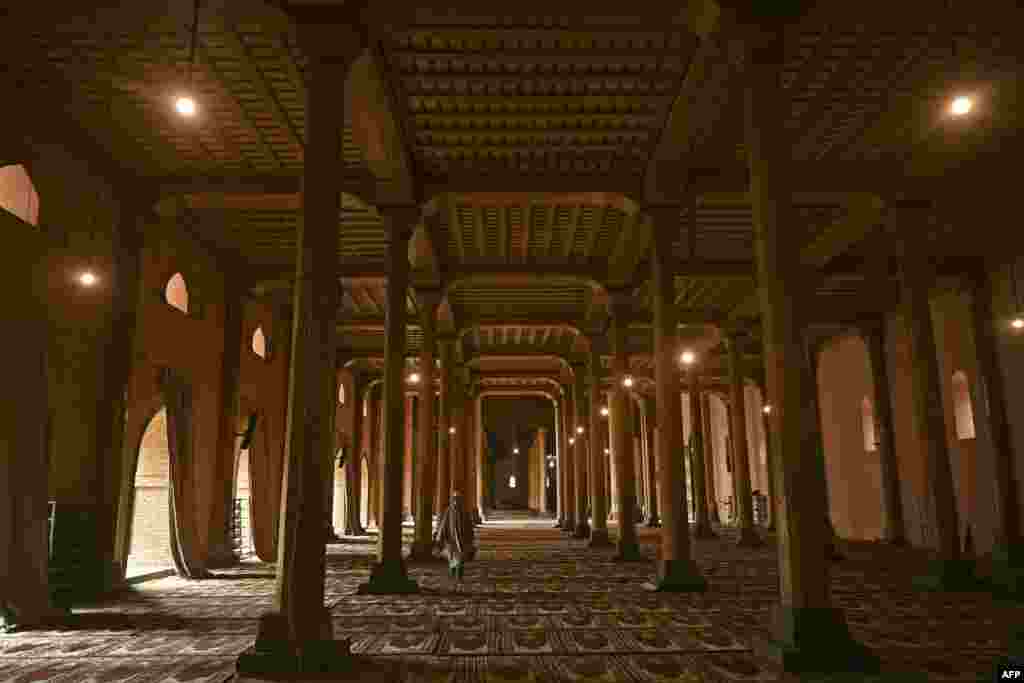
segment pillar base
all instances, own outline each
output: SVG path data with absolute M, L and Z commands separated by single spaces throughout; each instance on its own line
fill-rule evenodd
M 567 518 L 560 527 L 561 531 L 569 533 L 574 532 L 576 524 L 572 519 Z
M 863 645 L 852 638 L 841 610 L 833 608 L 792 608 L 776 604 L 773 615 L 774 637 L 766 643 L 759 645 L 760 654 L 768 656 L 781 666 L 782 670 L 789 673 L 858 674 L 857 680 L 881 680 L 875 678 L 865 679 L 864 675 L 878 674 L 880 670 L 879 660 Z
M 656 592 L 706 592 L 708 585 L 706 579 L 701 575 L 694 561 L 690 560 L 660 560 L 658 564 L 658 573 L 655 581 L 642 584 L 645 589 Z
M 592 528 L 590 532 L 588 547 L 591 548 L 604 548 L 615 547 L 610 537 L 607 529 L 594 529 Z
M 206 565 L 208 568 L 217 569 L 232 567 L 238 564 L 239 558 L 229 546 L 223 544 L 219 544 L 211 549 L 208 555 Z
M 997 543 L 992 552 L 992 574 L 991 581 L 993 592 L 1000 597 L 1013 600 L 1024 600 L 1024 545 L 1019 544 L 1009 545 L 1002 543 Z
M 914 577 L 912 583 L 917 590 L 928 591 L 976 591 L 985 589 L 982 583 L 975 575 L 975 565 L 973 560 L 959 559 L 961 560 L 938 560 L 934 561 L 928 574 Z
M 335 640 L 331 638 L 331 619 L 328 611 L 323 609 L 319 619 L 318 638 L 301 641 L 291 640 L 285 617 L 278 613 L 261 614 L 257 639 L 252 647 L 240 654 L 236 662 L 236 670 L 239 677 L 243 676 L 276 679 L 293 678 L 300 675 L 346 672 L 353 664 L 349 639 Z
M 736 545 L 742 548 L 755 548 L 763 546 L 764 542 L 756 532 L 752 528 L 740 527 L 739 530 L 739 538 Z
M 413 594 L 419 592 L 419 585 L 407 575 L 403 560 L 393 560 L 388 562 L 379 562 L 373 567 L 369 581 L 358 586 L 357 594 Z
M 560 529 L 562 528 L 564 524 L 564 520 L 560 519 L 558 519 L 551 528 Z
M 442 563 L 446 560 L 435 553 L 436 546 L 432 542 L 422 543 L 418 541 L 414 541 L 411 547 L 409 555 L 406 557 L 406 561 L 418 563 Z
M 641 554 L 638 543 L 634 541 L 625 545 L 620 541 L 618 545 L 618 552 L 612 559 L 617 562 L 637 562 L 646 561 L 646 558 Z
M 698 524 L 694 530 L 694 538 L 697 539 L 708 540 L 717 539 L 718 535 L 713 530 L 710 525 L 702 525 Z
M 590 525 L 586 522 L 578 522 L 573 532 L 573 538 L 578 539 L 585 539 L 589 537 L 590 533 Z

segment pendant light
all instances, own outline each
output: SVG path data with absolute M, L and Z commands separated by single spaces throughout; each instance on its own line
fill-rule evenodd
M 193 23 L 191 29 L 190 49 L 189 56 L 187 86 L 186 92 L 178 96 L 175 101 L 175 110 L 184 117 L 193 117 L 197 111 L 193 76 L 198 37 L 200 0 L 194 0 Z

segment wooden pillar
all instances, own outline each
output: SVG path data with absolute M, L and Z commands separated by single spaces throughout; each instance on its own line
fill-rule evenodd
M 614 417 L 613 424 L 614 462 L 618 487 L 618 522 L 619 534 L 616 559 L 620 561 L 639 561 L 643 559 L 640 553 L 635 527 L 636 485 L 631 432 L 632 423 L 629 417 L 628 388 L 624 386 L 624 380 L 629 374 L 627 342 L 627 328 L 631 311 L 629 296 L 623 291 L 612 291 L 611 298 L 612 329 L 611 334 L 613 359 L 612 364 L 613 385 L 610 412 Z
M 762 541 L 754 529 L 752 509 L 752 490 L 746 424 L 745 385 L 739 336 L 731 335 L 727 339 L 730 362 L 730 402 L 732 409 L 730 414 L 732 422 L 733 470 L 736 486 L 739 539 L 737 543 L 741 546 L 754 547 L 761 545 Z
M 650 397 L 644 396 L 640 397 L 643 427 L 643 436 L 646 454 L 643 475 L 646 482 L 647 496 L 647 514 L 646 527 L 657 528 L 661 526 L 659 510 L 657 467 L 655 452 L 655 442 L 657 438 L 657 419 L 655 401 Z
M 368 392 L 365 388 L 365 379 L 360 381 L 354 372 L 351 413 L 353 417 L 352 422 L 352 446 L 344 464 L 346 491 L 346 508 L 343 532 L 346 536 L 361 536 L 366 534 L 361 520 L 362 498 L 362 436 L 365 430 L 364 424 L 370 421 L 370 417 L 364 417 L 364 407 L 368 397 Z
M 703 401 L 699 377 L 696 372 L 691 370 L 690 375 L 690 396 L 689 405 L 690 409 L 691 435 L 689 453 L 689 461 L 694 498 L 695 520 L 695 538 L 716 538 L 715 534 L 711 527 L 707 495 L 706 476 L 707 471 L 704 461 L 704 435 Z
M 675 311 L 675 275 L 672 246 L 679 233 L 679 208 L 675 206 L 651 207 L 654 233 L 652 247 L 652 303 L 654 318 L 655 405 L 657 422 L 655 454 L 657 460 L 660 510 L 662 526 L 661 556 L 658 562 L 656 580 L 648 587 L 665 592 L 689 592 L 706 590 L 707 585 L 692 558 L 682 457 L 682 429 L 679 385 L 677 323 Z
M 571 366 L 573 373 L 573 403 L 574 475 L 575 486 L 573 498 L 576 525 L 573 532 L 573 537 L 579 539 L 588 538 L 590 531 L 587 510 L 587 468 L 589 435 L 584 426 L 586 421 L 585 366 L 584 362 L 573 362 Z
M 994 490 L 996 497 L 996 542 L 992 553 L 994 582 L 1003 590 L 1016 595 L 1024 594 L 1024 544 L 1021 537 L 1020 512 L 1016 474 L 1014 470 L 1014 458 L 1003 376 L 1000 369 L 996 336 L 996 320 L 992 310 L 993 291 L 990 274 L 982 267 L 970 273 L 972 329 L 979 371 L 977 393 L 980 397 L 981 417 L 988 421 L 994 459 Z
M 701 394 L 702 410 L 702 425 L 704 437 L 704 454 L 706 495 L 708 499 L 709 515 L 709 521 L 713 526 L 721 524 L 718 506 L 716 477 L 718 472 L 715 463 L 714 438 L 712 428 L 710 404 L 711 393 L 705 392 Z
M 385 364 L 383 388 L 384 417 L 383 436 L 383 455 L 381 489 L 381 507 L 377 559 L 368 582 L 359 587 L 359 593 L 409 593 L 418 591 L 418 586 L 407 574 L 402 552 L 402 505 L 403 459 L 405 448 L 404 415 L 405 411 L 404 392 L 404 359 L 406 340 L 406 303 L 409 275 L 408 244 L 420 214 L 418 207 L 377 207 L 383 212 L 390 239 L 388 250 L 388 273 L 385 321 Z
M 589 483 L 591 507 L 591 523 L 589 547 L 596 548 L 610 547 L 612 543 L 608 531 L 608 494 L 605 486 L 607 458 L 604 449 L 604 432 L 600 410 L 605 401 L 601 386 L 601 355 L 594 347 L 594 341 L 591 337 L 591 348 L 588 361 L 588 369 L 590 390 L 588 439 L 589 451 L 590 475 Z
M 778 519 L 780 602 L 775 611 L 773 650 L 785 671 L 867 671 L 877 668 L 877 661 L 866 655 L 864 648 L 851 639 L 842 611 L 832 607 L 829 594 L 829 565 L 826 559 L 827 528 L 823 472 L 816 464 L 814 445 L 806 437 L 806 406 L 811 388 L 804 373 L 799 304 L 807 288 L 797 257 L 801 247 L 795 231 L 789 230 L 791 191 L 786 184 L 789 150 L 783 121 L 788 107 L 781 81 L 784 61 L 783 27 L 774 25 L 761 34 L 752 32 L 745 76 L 745 119 L 755 233 L 755 257 L 759 291 L 768 395 L 775 414 L 778 450 L 775 466 Z
M 955 590 L 973 584 L 973 566 L 970 560 L 961 557 L 959 517 L 948 447 L 942 389 L 930 304 L 930 291 L 934 273 L 921 257 L 910 254 L 909 244 L 902 261 L 901 284 L 901 300 L 909 332 L 911 357 L 911 370 L 914 393 L 914 418 L 930 486 L 938 537 L 938 558 L 929 574 L 915 578 L 914 583 L 918 588 L 934 590 Z
M 302 220 L 298 223 L 296 276 L 293 294 L 293 316 L 285 447 L 285 467 L 273 613 L 261 616 L 258 639 L 252 651 L 239 656 L 239 673 L 258 673 L 270 667 L 292 671 L 332 668 L 332 664 L 342 664 L 350 642 L 332 640 L 332 621 L 324 603 L 325 571 L 325 521 L 324 463 L 333 456 L 336 375 L 334 345 L 339 296 L 337 247 L 343 167 L 341 151 L 344 114 L 344 89 L 350 66 L 362 48 L 362 36 L 350 27 L 299 22 L 299 38 L 311 60 L 307 70 L 306 139 L 302 186 Z
M 869 353 L 872 375 L 875 430 L 881 465 L 881 479 L 884 508 L 884 540 L 895 545 L 906 545 L 905 526 L 898 465 L 895 449 L 889 379 L 885 348 L 885 319 L 881 318 L 860 325 L 860 333 Z
M 439 347 L 441 366 L 440 372 L 439 427 L 439 437 L 440 445 L 438 455 L 437 482 L 437 498 L 434 510 L 436 514 L 441 514 L 448 505 L 451 493 L 451 449 L 453 441 L 458 437 L 458 431 L 452 420 L 450 383 L 451 379 L 451 366 L 455 339 L 454 335 L 439 335 Z
M 576 441 L 575 431 L 572 417 L 575 413 L 573 406 L 572 388 L 570 387 L 563 399 L 562 423 L 563 431 L 566 436 L 565 446 L 564 475 L 565 497 L 565 516 L 562 527 L 562 531 L 574 534 L 577 525 L 576 508 L 576 493 L 575 456 L 574 449 Z
M 564 468 L 562 462 L 565 446 L 565 435 L 562 429 L 562 419 L 561 398 L 555 396 L 550 400 L 554 404 L 555 416 L 555 492 L 556 503 L 555 528 L 561 528 L 562 523 L 565 519 L 565 480 L 563 476 Z
M 433 516 L 436 488 L 437 453 L 438 434 L 435 428 L 436 404 L 434 380 L 436 375 L 435 366 L 435 345 L 436 313 L 441 300 L 441 290 L 419 290 L 417 294 L 420 306 L 423 341 L 420 356 L 420 367 L 421 377 L 419 398 L 418 467 L 416 482 L 414 539 L 409 558 L 418 561 L 431 561 L 438 560 L 433 551 Z
M 479 516 L 481 522 L 486 522 L 488 514 L 493 508 L 493 501 L 490 494 L 490 482 L 493 478 L 492 465 L 489 456 L 489 448 L 484 427 L 483 410 L 483 398 L 482 391 L 478 388 L 474 396 L 474 441 L 478 454 L 479 470 L 477 482 L 479 505 Z
M 480 513 L 482 489 L 481 485 L 479 461 L 481 453 L 476 406 L 480 390 L 477 373 L 471 370 L 469 382 L 470 390 L 467 396 L 467 401 L 465 408 L 467 418 L 466 431 L 468 445 L 466 456 L 466 487 L 467 503 L 475 525 L 481 524 L 483 520 Z

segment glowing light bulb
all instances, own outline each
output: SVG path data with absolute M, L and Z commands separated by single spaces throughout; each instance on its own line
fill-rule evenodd
M 973 108 L 973 99 L 967 96 L 957 96 L 952 101 L 950 105 L 950 112 L 955 116 L 963 116 L 969 113 Z
M 772 410 L 772 406 L 769 404 L 767 404 L 763 406 L 762 411 L 765 415 L 771 414 Z
M 568 440 L 569 445 L 573 445 L 575 443 L 575 439 L 574 437 L 570 437 Z
M 605 449 L 604 447 L 604 453 L 606 454 L 610 454 L 610 449 L 606 447 Z
M 608 416 L 609 414 L 609 410 L 607 407 L 603 406 L 602 408 L 601 406 L 600 412 L 601 416 Z
M 694 352 L 690 351 L 684 351 L 681 355 L 681 362 L 684 364 L 689 365 L 695 362 L 696 358 Z
M 1015 329 L 1019 330 L 1024 328 L 1024 319 L 1020 318 L 1016 318 L 1011 322 L 1011 326 Z
M 577 426 L 576 429 L 577 434 L 582 434 L 584 430 L 582 426 Z
M 196 104 L 194 99 L 188 96 L 180 96 L 175 102 L 175 108 L 180 115 L 190 117 L 195 115 L 196 111 Z
M 450 434 L 454 434 L 456 433 L 456 429 L 453 425 L 452 427 L 449 427 L 448 432 Z
M 94 285 L 98 282 L 98 278 L 92 271 L 86 271 L 81 273 L 78 279 L 83 286 L 90 287 Z
M 633 386 L 634 382 L 633 378 L 631 376 L 627 375 L 623 380 L 623 386 L 627 388 L 631 388 Z
M 419 373 L 412 373 L 411 375 L 410 373 L 408 380 L 412 383 L 417 383 L 420 381 L 420 377 Z

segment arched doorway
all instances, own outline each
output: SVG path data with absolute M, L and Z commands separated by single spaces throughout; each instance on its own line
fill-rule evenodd
M 249 465 L 250 450 L 246 448 L 239 451 L 236 460 L 233 491 L 232 524 L 232 544 L 234 552 L 241 558 L 250 557 L 254 552 L 254 546 L 252 534 L 251 499 L 251 483 Z
M 348 503 L 347 493 L 349 484 L 347 474 L 347 466 L 343 465 L 333 464 L 333 482 L 334 486 L 333 497 L 332 523 L 336 533 L 340 535 L 344 533 L 346 526 L 346 519 Z M 335 460 L 336 464 L 344 449 L 340 448 Z
M 173 569 L 170 540 L 169 487 L 170 483 L 169 452 L 167 433 L 166 410 L 162 406 L 148 423 L 140 442 L 135 468 L 130 542 L 125 577 L 129 579 L 147 574 Z

